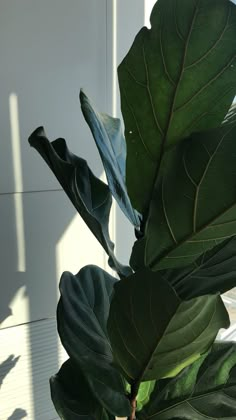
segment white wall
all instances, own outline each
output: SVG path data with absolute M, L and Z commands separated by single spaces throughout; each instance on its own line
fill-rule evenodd
M 90 133 L 82 117 L 78 101 L 79 88 L 83 87 L 100 109 L 115 114 L 118 101 L 115 95 L 114 68 L 127 51 L 137 30 L 142 26 L 144 13 L 143 0 L 43 0 L 1 0 L 0 15 L 0 136 L 1 140 L 0 167 L 0 265 L 1 269 L 0 290 L 0 420 L 17 420 L 23 418 L 42 420 L 53 420 L 57 417 L 50 401 L 48 381 L 49 376 L 56 372 L 64 355 L 58 343 L 55 320 L 55 314 L 58 297 L 58 281 L 62 270 L 78 271 L 81 266 L 91 263 L 106 267 L 106 259 L 103 252 L 75 211 L 49 169 L 36 152 L 28 146 L 27 138 L 37 126 L 44 125 L 50 139 L 65 137 L 71 150 L 87 159 L 97 176 L 102 176 L 102 167 Z M 127 252 L 131 245 L 133 234 L 118 210 L 113 212 L 111 230 L 116 237 L 118 245 L 118 256 L 128 261 Z

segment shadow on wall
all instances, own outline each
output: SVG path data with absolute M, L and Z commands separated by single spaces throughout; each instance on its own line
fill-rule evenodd
M 15 357 L 14 355 L 10 355 L 5 361 L 0 364 L 0 389 L 2 385 L 4 380 L 10 371 L 14 368 L 18 361 L 20 357 Z M 7 420 L 19 420 L 27 416 L 27 412 L 24 410 L 20 408 L 17 408 L 14 412 Z
M 24 418 L 27 417 L 27 413 L 26 411 L 19 408 L 17 408 L 13 413 L 7 420 L 19 420 Z
M 10 306 L 9 305 L 11 301 L 12 301 L 18 290 L 24 286 L 24 277 L 23 273 L 18 273 L 17 278 L 14 282 L 10 282 L 4 275 L 5 280 L 4 289 L 4 293 L 0 293 L 0 327 L 4 320 L 5 320 L 9 317 L 12 316 L 12 310 Z
M 14 355 L 10 355 L 5 361 L 0 364 L 0 389 L 2 385 L 5 378 L 10 371 L 14 368 L 20 357 L 15 357 Z

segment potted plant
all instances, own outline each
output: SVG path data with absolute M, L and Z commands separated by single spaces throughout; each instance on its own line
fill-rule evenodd
M 229 327 L 229 316 L 220 295 L 236 285 L 236 128 L 235 109 L 232 104 L 236 91 L 236 7 L 230 0 L 159 0 L 154 7 L 151 16 L 151 29 L 142 28 L 118 70 L 125 135 L 120 120 L 97 112 L 83 91 L 79 94 L 82 110 L 94 138 L 104 166 L 108 185 L 96 178 L 85 161 L 70 152 L 63 138 L 50 142 L 41 126 L 29 137 L 29 142 L 42 156 L 54 173 L 77 210 L 108 254 L 110 266 L 118 273 L 119 279 L 92 265 L 82 268 L 76 276 L 68 272 L 63 273 L 60 284 L 61 295 L 57 311 L 58 331 L 69 358 L 54 377 L 50 379 L 52 399 L 61 419 L 112 419 L 116 416 L 134 419 L 171 420 L 236 419 L 236 348 L 234 343 L 215 341 L 219 329 Z M 112 195 L 135 228 L 136 238 L 130 258 L 130 266 L 124 266 L 116 259 L 108 228 Z

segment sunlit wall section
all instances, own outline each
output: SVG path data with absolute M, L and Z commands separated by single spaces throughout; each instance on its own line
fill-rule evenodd
M 22 196 L 23 188 L 22 163 L 21 155 L 20 140 L 19 114 L 18 99 L 16 93 L 11 93 L 9 97 L 9 108 L 11 129 L 12 151 L 14 178 L 15 189 L 16 193 L 14 195 L 15 214 L 16 234 L 17 246 L 18 260 L 18 264 L 17 271 L 22 272 L 26 272 L 25 249 L 24 220 L 23 207 L 23 200 Z
M 104 260 L 105 258 L 103 249 L 99 242 L 96 239 L 82 219 L 79 214 L 75 214 L 73 218 L 57 243 L 56 248 L 56 256 L 57 278 L 59 280 L 63 271 L 69 271 L 75 274 L 85 265 L 94 264 L 104 268 Z
M 144 22 L 145 26 L 150 27 L 150 15 L 153 7 L 156 2 L 156 0 L 143 0 L 145 1 L 144 6 Z

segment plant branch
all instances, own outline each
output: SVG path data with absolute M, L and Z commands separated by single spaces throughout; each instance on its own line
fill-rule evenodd
M 131 391 L 129 397 L 131 403 L 132 411 L 131 416 L 127 419 L 130 420 L 135 420 L 136 416 L 135 417 L 137 403 L 136 400 L 136 399 L 138 392 L 140 384 L 140 382 L 135 382 L 135 383 L 131 385 Z

